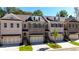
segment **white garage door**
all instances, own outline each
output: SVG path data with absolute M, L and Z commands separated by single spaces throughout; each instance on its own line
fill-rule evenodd
M 4 36 L 2 42 L 4 44 L 14 44 L 22 42 L 21 41 L 21 40 L 20 36 Z
M 42 35 L 34 35 L 36 36 L 32 35 L 34 36 L 30 36 L 30 41 L 32 44 L 36 44 L 43 43 L 44 39 L 44 36 Z
M 78 34 L 72 34 L 68 36 L 70 37 L 69 38 L 73 40 L 74 39 L 78 39 Z

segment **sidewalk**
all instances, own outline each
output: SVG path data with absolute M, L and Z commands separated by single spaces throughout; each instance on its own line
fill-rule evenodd
M 19 51 L 19 46 L 15 46 L 17 47 L 2 47 L 1 46 L 0 51 Z
M 71 44 L 68 42 L 64 42 L 60 43 L 56 43 L 62 46 L 62 48 L 69 48 L 74 47 L 78 47 L 78 46 Z
M 63 42 L 59 43 L 56 43 L 61 46 L 63 47 L 61 48 L 59 48 L 55 49 L 51 48 L 46 44 L 34 45 L 32 45 L 33 51 L 49 51 L 60 50 L 64 49 L 65 50 L 68 48 L 68 50 L 71 50 L 69 48 L 73 48 L 79 47 L 79 46 L 74 45 L 69 43 L 70 42 Z M 1 46 L 0 51 L 19 51 L 19 46 L 16 46 L 12 47 L 2 47 Z M 79 41 L 78 39 L 77 42 Z M 77 48 L 77 49 L 78 49 L 79 48 Z M 74 49 L 74 50 L 75 50 L 76 49 Z
M 74 41 L 77 42 L 79 42 L 79 40 Z

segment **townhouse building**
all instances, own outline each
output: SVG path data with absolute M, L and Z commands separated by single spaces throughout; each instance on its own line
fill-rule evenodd
M 21 22 L 20 18 L 17 17 L 13 14 L 6 14 L 5 16 L 0 19 L 0 44 L 6 45 L 7 43 L 7 45 L 12 44 L 16 44 L 16 45 L 22 42 L 22 20 Z
M 47 18 L 48 22 L 49 32 L 48 30 L 50 40 L 56 42 L 62 42 L 64 39 L 64 35 L 63 37 L 64 33 L 64 22 L 66 18 L 64 17 L 58 17 L 50 16 L 45 17 Z M 53 32 L 57 32 L 57 37 L 55 39 L 56 34 Z
M 64 34 L 66 34 L 66 36 L 70 39 L 74 40 L 75 38 L 75 40 L 79 38 L 79 23 L 78 19 L 74 18 L 61 17 L 49 16 L 40 16 L 24 15 L 18 15 L 10 13 L 11 14 L 6 14 L 4 17 L 0 18 L 0 44 L 7 45 L 7 44 L 9 45 L 13 44 L 17 45 L 18 44 L 19 46 L 20 42 L 22 44 L 28 45 L 29 44 L 40 44 L 48 42 L 52 41 L 50 42 L 60 42 L 64 41 Z M 55 34 L 56 35 L 56 39 L 55 36 Z M 56 31 L 56 34 L 55 33 Z
M 1 19 L 1 42 L 3 45 L 10 44 L 20 44 L 20 43 L 28 45 L 26 44 L 40 44 L 44 42 L 45 40 L 45 30 L 46 26 L 45 28 L 47 22 L 46 21 L 43 17 L 44 16 L 38 16 L 24 15 L 18 15 L 14 14 L 10 13 L 12 14 L 7 14 L 3 17 Z
M 74 40 L 79 39 L 79 20 L 78 22 L 79 19 L 78 19 L 74 17 L 70 17 L 69 19 L 68 17 L 64 23 L 65 25 L 64 29 L 65 28 L 64 30 L 66 34 L 70 40 Z
M 39 44 L 44 42 L 45 40 L 44 41 L 45 37 L 44 39 L 45 33 L 45 27 L 47 22 L 45 21 L 47 20 L 42 17 L 44 16 L 38 16 L 24 15 L 15 15 L 18 17 L 22 20 L 22 36 L 23 40 L 22 38 L 22 43 L 28 44 L 32 43 L 30 44 Z

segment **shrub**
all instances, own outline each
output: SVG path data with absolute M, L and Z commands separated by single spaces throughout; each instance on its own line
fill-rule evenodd
M 19 47 L 19 51 L 32 51 L 33 49 L 31 45 L 26 46 L 24 45 Z
M 52 48 L 63 48 L 59 45 L 54 43 L 48 43 L 48 47 L 49 46 Z

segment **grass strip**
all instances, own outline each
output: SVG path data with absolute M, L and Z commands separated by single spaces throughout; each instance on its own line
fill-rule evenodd
M 79 46 L 79 42 L 71 41 L 72 42 L 68 42 L 74 45 Z
M 19 51 L 32 51 L 33 49 L 31 45 L 26 46 L 24 45 L 19 47 Z
M 57 48 L 63 48 L 59 45 L 54 43 L 48 43 L 47 45 L 52 48 L 56 49 Z

